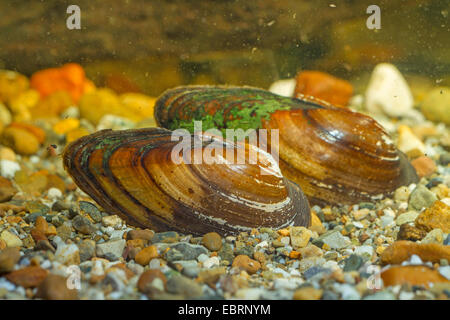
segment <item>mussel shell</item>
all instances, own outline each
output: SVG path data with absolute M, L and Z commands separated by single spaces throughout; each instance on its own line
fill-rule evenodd
M 374 201 L 403 185 L 407 185 L 418 180 L 414 169 L 406 158 L 404 154 L 397 149 L 385 131 L 376 121 L 369 117 L 343 108 L 329 109 L 309 109 L 289 111 L 276 111 L 263 125 L 270 133 L 272 129 L 279 129 L 279 149 L 280 167 L 283 175 L 299 184 L 312 203 L 318 204 L 331 203 L 351 204 L 366 201 Z
M 117 214 L 126 220 L 129 224 L 158 231 L 171 230 L 198 235 L 213 231 L 226 235 L 261 227 L 282 228 L 293 224 L 307 226 L 310 222 L 310 214 L 307 200 L 298 185 L 285 179 L 281 174 L 278 165 L 271 156 L 251 145 L 230 143 L 211 136 L 189 135 L 192 139 L 200 137 L 203 142 L 199 145 L 191 144 L 191 152 L 183 150 L 172 152 L 180 141 L 172 141 L 172 131 L 156 128 L 118 131 L 105 130 L 83 137 L 66 147 L 63 156 L 64 166 L 79 187 L 104 208 L 107 212 Z M 194 160 L 194 153 L 199 150 L 203 152 L 211 141 L 223 145 L 226 151 L 232 151 L 243 146 L 247 155 L 251 148 L 256 148 L 259 156 L 256 164 L 231 162 L 213 163 L 188 163 L 186 156 L 191 156 L 190 160 Z
M 418 182 L 418 176 L 404 154 L 397 149 L 383 128 L 371 117 L 343 108 L 338 108 L 313 97 L 290 98 L 279 96 L 265 90 L 247 87 L 207 86 L 187 86 L 166 91 L 157 101 L 155 107 L 155 118 L 159 125 L 173 130 L 179 127 L 189 128 L 189 122 L 196 120 L 203 120 L 203 131 L 215 127 L 219 129 L 235 128 L 250 129 L 258 129 L 262 128 L 279 130 L 279 145 L 269 146 L 279 150 L 279 165 L 284 176 L 299 184 L 311 203 L 350 204 L 375 200 L 392 194 L 394 190 L 400 186 Z

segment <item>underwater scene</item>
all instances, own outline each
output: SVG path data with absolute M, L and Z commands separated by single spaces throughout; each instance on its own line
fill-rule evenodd
M 0 300 L 449 300 L 450 291 L 450 2 L 445 0 L 362 1 L 350 0 L 255 0 L 185 1 L 181 0 L 77 1 L 7 1 L 0 2 L 0 253 Z M 210 316 L 211 310 L 186 306 L 177 314 Z M 267 314 L 268 308 L 255 309 L 252 314 Z

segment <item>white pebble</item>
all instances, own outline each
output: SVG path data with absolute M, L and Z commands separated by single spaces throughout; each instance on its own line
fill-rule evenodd
M 203 267 L 207 268 L 211 268 L 215 266 L 219 266 L 220 262 L 218 257 L 216 256 L 209 258 L 204 261 L 203 263 Z
M 63 195 L 61 191 L 57 188 L 51 187 L 47 192 L 47 197 L 52 200 L 56 200 L 57 199 L 62 198 Z
M 159 260 L 160 259 L 155 258 L 153 259 L 149 262 L 149 268 L 152 269 L 159 269 L 161 268 L 161 264 Z
M 0 172 L 1 176 L 5 178 L 10 179 L 14 178 L 15 173 L 20 170 L 20 166 L 17 162 L 9 160 L 0 160 Z
M 294 79 L 282 79 L 284 80 L 280 80 L 276 81 L 270 86 L 269 91 L 276 94 L 287 97 L 293 97 L 296 84 L 296 80 Z
M 414 102 L 412 94 L 406 81 L 400 72 L 393 64 L 381 63 L 376 66 L 373 71 L 365 94 L 365 102 L 366 108 L 369 112 L 378 113 L 382 113 L 392 117 L 397 117 L 406 115 L 413 107 Z

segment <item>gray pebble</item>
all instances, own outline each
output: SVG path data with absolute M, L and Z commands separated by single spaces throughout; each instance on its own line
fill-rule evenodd
M 344 272 L 354 271 L 358 271 L 361 267 L 363 264 L 363 259 L 359 256 L 355 254 L 351 254 L 349 258 L 345 259 L 344 264 L 344 269 L 343 267 Z
M 89 202 L 85 201 L 80 201 L 79 204 L 80 210 L 86 212 L 96 223 L 101 222 L 102 218 L 102 215 L 99 209 L 93 204 Z
M 414 209 L 416 210 L 420 210 L 425 207 L 426 208 L 427 208 L 433 204 L 437 199 L 436 195 L 429 190 L 424 186 L 422 185 L 418 185 L 412 192 L 409 199 L 409 206 Z
M 88 235 L 93 233 L 97 230 L 95 226 L 86 218 L 80 215 L 78 215 L 72 220 L 72 224 L 75 229 L 79 232 Z

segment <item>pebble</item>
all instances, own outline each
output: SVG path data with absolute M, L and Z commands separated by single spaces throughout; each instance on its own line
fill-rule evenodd
M 159 242 L 166 243 L 171 243 L 176 242 L 179 238 L 179 236 L 177 232 L 172 231 L 168 231 L 168 232 L 155 233 L 152 240 L 152 243 L 161 243 Z
M 332 249 L 340 249 L 348 247 L 351 243 L 350 239 L 348 237 L 344 236 L 337 230 L 333 230 L 327 232 L 319 237 L 317 240 L 322 242 L 327 245 Z
M 80 261 L 82 262 L 87 261 L 94 257 L 95 257 L 96 251 L 96 245 L 95 241 L 88 239 L 84 239 L 79 245 L 78 243 Z
M 154 231 L 147 229 L 143 230 L 132 230 L 128 231 L 127 236 L 127 240 L 131 240 L 140 239 L 150 241 L 152 240 L 155 234 Z
M 409 241 L 401 240 L 395 242 L 383 251 L 380 257 L 382 264 L 399 264 L 407 260 L 414 254 L 420 257 L 424 261 L 429 261 L 438 263 L 442 259 L 446 259 L 450 261 L 450 247 L 433 243 L 431 244 L 420 244 Z
M 7 127 L 2 134 L 2 140 L 4 145 L 13 149 L 17 153 L 23 155 L 30 155 L 34 154 L 39 150 L 40 144 L 37 138 L 31 133 L 26 130 L 20 128 L 12 127 Z
M 38 266 L 31 266 L 13 271 L 9 273 L 4 277 L 8 280 L 16 285 L 21 286 L 25 288 L 36 287 L 40 285 L 48 275 L 48 271 Z
M 291 227 L 290 230 L 290 241 L 293 248 L 297 250 L 297 249 L 306 247 L 309 242 L 311 238 L 311 231 L 304 227 Z
M 296 77 L 296 84 L 294 93 L 294 97 L 300 97 L 303 95 L 308 96 L 312 96 L 318 99 L 323 100 L 335 106 L 346 106 L 348 103 L 353 93 L 353 87 L 351 83 L 345 80 L 333 76 L 327 73 L 319 71 L 300 71 Z
M 80 215 L 78 215 L 72 220 L 72 224 L 75 229 L 79 232 L 88 235 L 92 234 L 97 230 L 95 226 L 86 218 Z
M 370 212 L 371 211 L 367 208 L 365 208 L 363 209 L 357 210 L 353 212 L 353 216 L 355 220 L 359 221 L 367 217 L 367 216 Z
M 111 215 L 109 216 L 105 216 L 101 218 L 101 219 L 103 226 L 108 227 L 112 227 L 116 229 L 122 227 L 122 220 L 119 216 L 115 215 Z
M 241 268 L 245 270 L 248 274 L 253 274 L 257 272 L 261 267 L 261 264 L 257 261 L 250 258 L 249 256 L 245 255 L 239 255 L 234 258 L 232 265 L 232 267 Z
M 374 113 L 382 113 L 392 117 L 399 117 L 404 116 L 412 110 L 414 102 L 412 94 L 406 81 L 400 72 L 393 64 L 381 63 L 376 66 L 373 71 L 367 88 L 365 94 L 365 106 L 368 111 Z
M 450 126 L 450 87 L 438 87 L 431 90 L 425 97 L 420 106 L 422 112 L 426 118 L 432 121 L 438 122 L 442 122 Z
M 165 257 L 167 261 L 184 260 L 195 260 L 201 254 L 208 254 L 208 250 L 204 247 L 200 245 L 195 245 L 184 242 L 180 242 L 170 246 L 170 250 L 165 253 Z
M 362 245 L 364 246 L 359 246 L 355 248 L 355 255 L 361 256 L 364 260 L 370 260 L 372 257 L 374 253 L 374 250 L 372 246 L 366 245 Z
M 48 189 L 47 193 L 47 197 L 51 200 L 55 200 L 60 199 L 63 197 L 62 191 L 61 193 L 60 189 L 52 187 L 53 188 Z
M 444 234 L 442 230 L 440 229 L 433 229 L 419 242 L 423 244 L 432 243 L 443 244 L 444 238 Z
M 408 126 L 404 125 L 400 125 L 398 128 L 398 140 L 397 145 L 398 149 L 406 154 L 416 151 L 420 155 L 426 154 L 426 148 L 424 144 L 413 132 Z
M 419 215 L 415 221 L 416 226 L 426 231 L 430 231 L 437 228 L 441 229 L 444 233 L 450 233 L 450 206 L 446 205 L 443 201 L 435 201 L 433 205 L 424 211 Z
M 301 255 L 302 258 L 321 257 L 323 256 L 323 250 L 318 247 L 317 246 L 312 244 L 308 244 L 308 245 L 298 250 Z
M 293 299 L 296 300 L 318 300 L 322 297 L 323 291 L 324 290 L 313 288 L 315 287 L 304 287 L 299 289 L 298 289 L 294 292 Z
M 415 210 L 420 210 L 425 207 L 426 208 L 432 205 L 437 199 L 436 195 L 432 192 L 422 185 L 418 185 L 412 192 L 410 196 L 409 203 L 408 202 L 409 207 Z
M 398 226 L 402 225 L 406 223 L 414 222 L 419 215 L 419 213 L 415 211 L 408 211 L 408 212 L 401 214 L 397 217 L 395 221 Z
M 11 248 L 6 248 L 0 251 L 0 274 L 5 273 L 11 272 L 14 268 L 15 264 L 19 261 L 20 257 L 20 252 L 19 248 L 15 247 Z
M 332 270 L 331 269 L 318 266 L 315 266 L 311 267 L 303 272 L 303 277 L 307 280 L 308 280 L 318 275 L 325 274 L 331 274 Z
M 344 261 L 344 269 L 343 267 L 344 272 L 357 271 L 360 269 L 363 264 L 363 260 L 360 256 L 356 254 L 351 254 L 350 257 L 345 260 Z
M 220 261 L 218 257 L 214 256 L 207 259 L 202 263 L 204 268 L 210 268 L 215 267 L 220 265 Z
M 67 283 L 68 280 L 64 277 L 59 275 L 49 274 L 45 279 L 38 287 L 37 290 L 36 297 L 41 299 L 48 300 L 74 300 L 78 299 L 78 292 L 76 288 L 72 289 L 69 289 Z
M 293 97 L 296 84 L 296 80 L 294 79 L 284 79 L 282 80 L 278 80 L 271 84 L 271 85 L 268 90 L 273 93 L 283 96 L 288 97 Z
M 126 244 L 126 240 L 124 239 L 115 239 L 102 243 L 97 243 L 96 250 L 96 252 L 97 256 L 102 257 L 106 256 L 107 254 L 111 254 L 116 257 L 121 257 Z
M 430 175 L 437 171 L 437 167 L 434 161 L 430 158 L 426 156 L 421 156 L 411 161 L 411 164 L 415 169 L 419 177 L 419 178 L 431 176 Z
M 400 226 L 400 229 L 397 235 L 397 240 L 404 240 L 417 241 L 422 239 L 427 235 L 426 231 L 419 229 L 414 226 L 409 225 L 405 223 Z
M 21 170 L 20 166 L 17 162 L 9 160 L 5 160 L 4 159 L 0 160 L 0 173 L 2 177 L 9 179 L 13 179 L 17 171 Z
M 352 285 L 346 284 L 339 284 L 335 283 L 334 286 L 335 291 L 336 291 L 341 294 L 342 299 L 345 300 L 359 300 L 361 297 L 358 291 Z
M 182 274 L 190 278 L 196 278 L 198 275 L 200 271 L 200 267 L 198 266 L 198 262 L 195 260 L 178 260 L 180 261 L 175 261 L 171 263 L 176 267 L 177 270 L 180 269 Z
M 136 262 L 137 263 L 143 266 L 144 266 L 148 265 L 151 260 L 159 256 L 157 248 L 153 245 L 150 246 L 145 248 L 139 251 L 134 258 Z
M 102 221 L 102 215 L 99 209 L 93 204 L 89 202 L 85 201 L 80 201 L 79 203 L 79 207 L 81 211 L 85 212 L 91 217 L 93 221 L 97 223 Z
M 154 292 L 164 292 L 167 288 L 167 279 L 165 275 L 158 269 L 151 269 L 142 273 L 138 280 L 137 287 L 140 292 L 147 294 Z
M 227 261 L 230 263 L 232 262 L 234 258 L 234 254 L 232 246 L 228 243 L 224 243 L 218 253 L 218 255 L 221 259 L 223 261 Z
M 212 251 L 218 251 L 221 249 L 222 245 L 222 239 L 220 235 L 218 233 L 214 232 L 210 232 L 205 234 L 202 239 L 202 244 L 207 248 Z
M 60 262 L 66 265 L 78 265 L 80 262 L 80 254 L 78 246 L 74 244 L 69 244 L 67 245 L 62 242 L 58 244 L 57 249 L 55 253 L 55 259 Z
M 4 230 L 0 235 L 0 239 L 1 239 L 6 243 L 7 247 L 21 247 L 23 244 L 22 240 L 19 237 L 7 230 Z
M 182 295 L 185 299 L 192 299 L 200 297 L 203 293 L 203 290 L 200 284 L 193 280 L 183 276 L 174 275 L 168 279 L 167 284 L 167 291 L 170 293 Z
M 15 188 L 11 181 L 5 178 L 1 177 L 0 178 L 0 202 L 5 202 L 11 200 L 12 197 L 18 192 L 17 188 Z
M 414 285 L 423 285 L 429 287 L 429 283 L 442 282 L 450 282 L 449 280 L 448 280 L 437 271 L 425 266 L 410 265 L 408 266 L 393 266 L 388 269 L 381 272 L 381 277 L 383 281 L 384 286 L 392 286 L 405 284 Z

